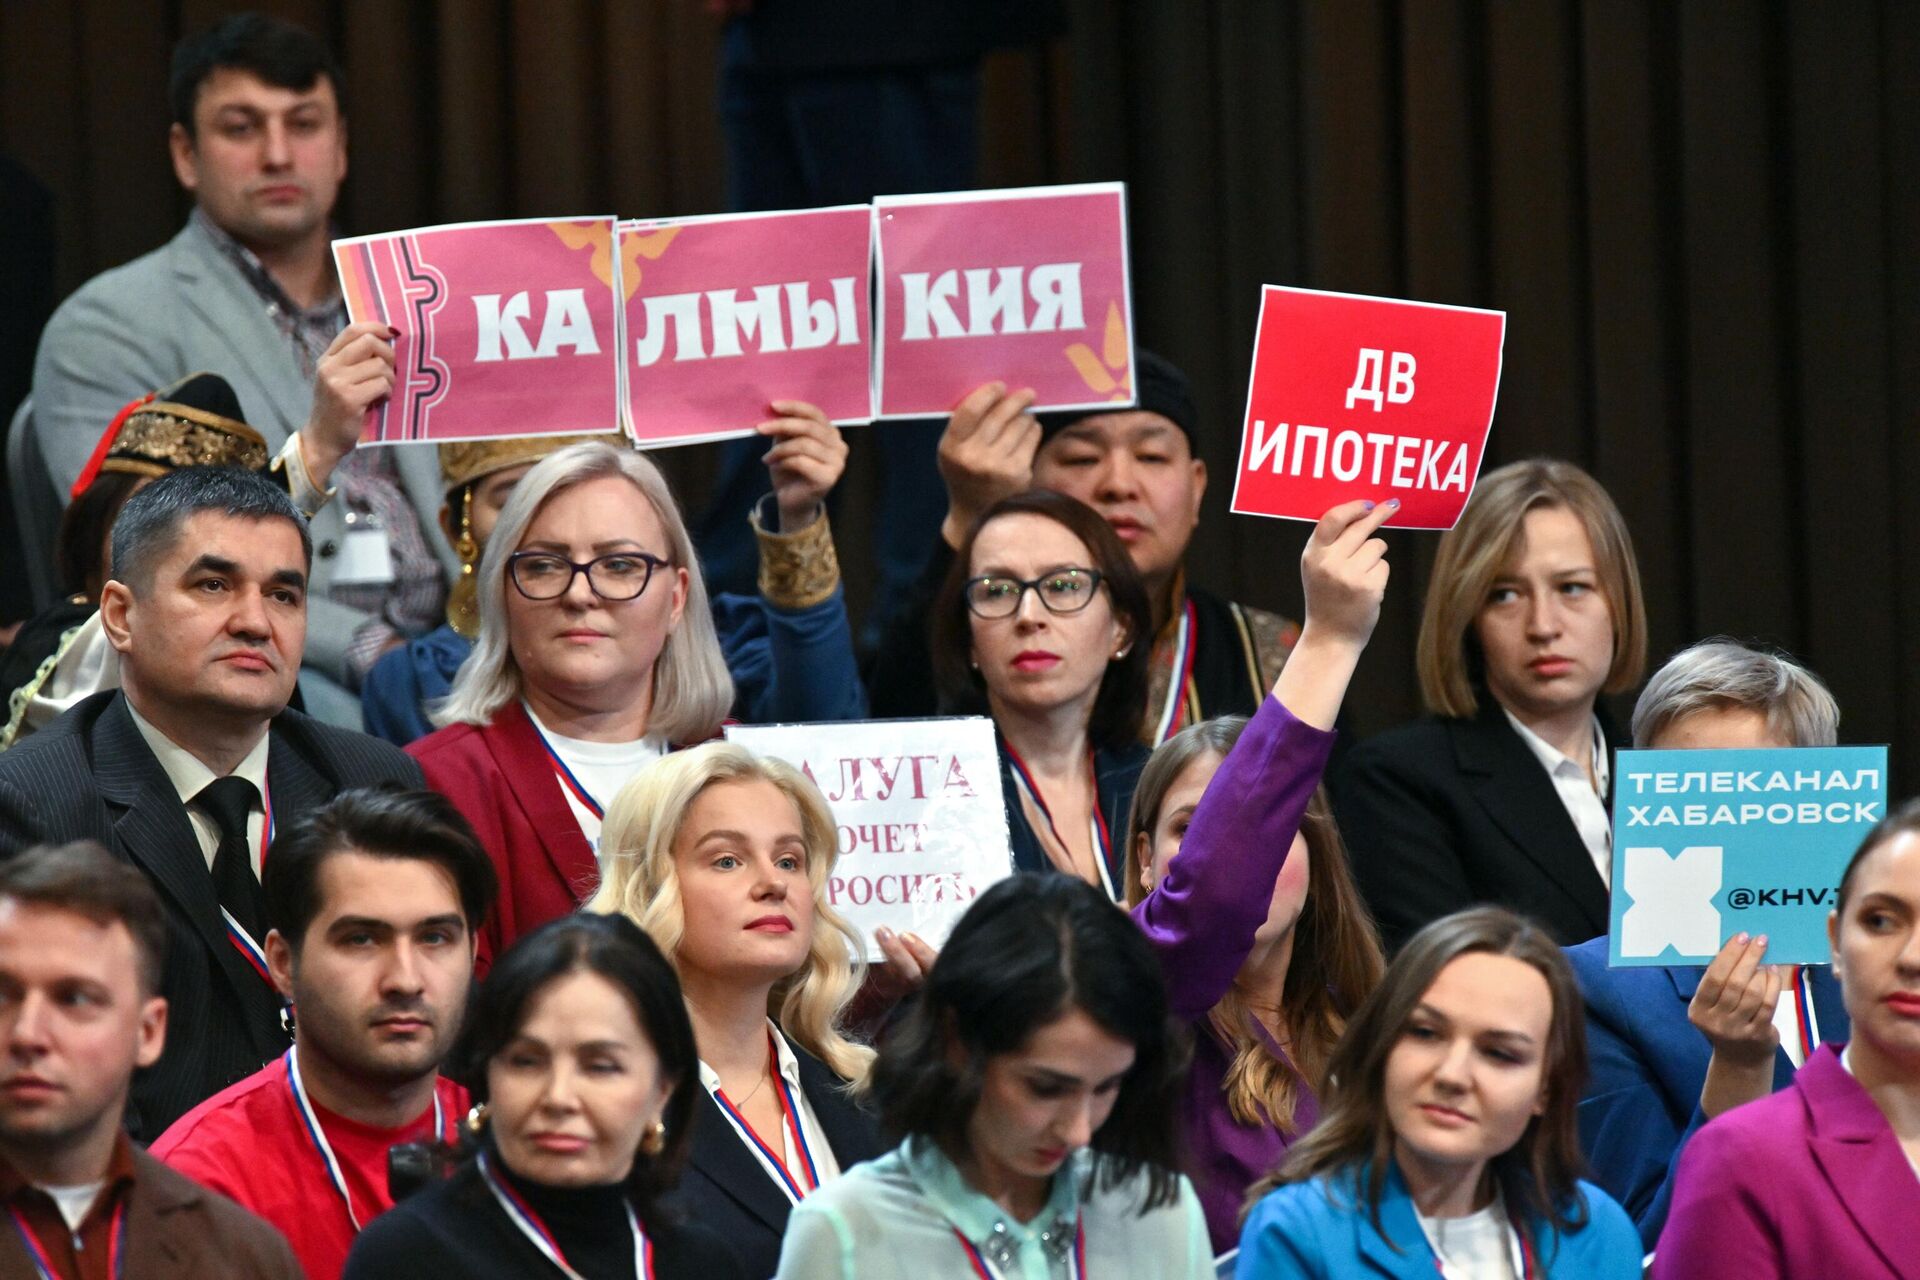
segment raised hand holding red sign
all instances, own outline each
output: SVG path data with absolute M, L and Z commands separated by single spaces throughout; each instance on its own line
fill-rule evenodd
M 1457 522 L 1478 475 L 1497 397 L 1505 324 L 1504 312 L 1268 286 L 1263 293 L 1232 511 L 1312 521 L 1337 503 L 1356 498 L 1398 497 L 1403 505 L 1389 523 L 1393 527 L 1445 529 Z

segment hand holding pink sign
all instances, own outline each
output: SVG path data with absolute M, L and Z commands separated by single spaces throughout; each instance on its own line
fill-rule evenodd
M 1458 520 L 1478 475 L 1495 405 L 1501 367 L 1505 314 L 1495 311 L 1269 286 L 1264 290 L 1232 511 L 1310 521 L 1345 500 L 1399 498 L 1402 506 L 1387 524 L 1405 528 L 1449 529 Z
M 871 223 L 867 205 L 790 212 L 699 217 L 622 224 L 620 232 L 629 410 L 634 439 L 650 446 L 749 434 L 775 399 L 807 402 L 836 423 L 865 423 L 871 419 L 869 289 Z
M 1132 324 L 1123 184 L 1111 184 L 880 198 L 873 203 L 881 337 L 875 376 L 879 416 L 946 416 L 967 393 L 994 379 L 1036 391 L 1036 410 L 1132 405 Z
M 614 221 L 607 218 L 553 222 L 538 220 L 451 225 L 337 241 L 332 247 L 351 319 L 395 330 L 393 391 L 368 414 L 368 442 L 436 441 L 607 431 L 620 424 L 619 367 L 609 356 L 617 340 L 618 264 L 613 254 Z

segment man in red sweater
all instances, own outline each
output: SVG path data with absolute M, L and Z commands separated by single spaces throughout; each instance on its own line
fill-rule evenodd
M 273 842 L 262 881 L 269 932 L 264 948 L 271 978 L 295 1013 L 294 1046 L 284 1057 L 206 1101 L 173 1124 L 151 1148 L 165 1164 L 249 1208 L 284 1233 L 310 1280 L 337 1280 L 359 1229 L 392 1205 L 387 1158 L 397 1144 L 450 1140 L 467 1104 L 466 1091 L 437 1073 L 456 1036 L 471 979 L 475 937 L 497 890 L 491 863 L 460 813 L 436 793 L 383 790 L 346 791 Z

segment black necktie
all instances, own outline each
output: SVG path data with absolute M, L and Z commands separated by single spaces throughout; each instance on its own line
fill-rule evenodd
M 251 864 L 247 824 L 257 793 L 253 784 L 242 777 L 228 776 L 209 783 L 194 799 L 194 804 L 215 820 L 221 834 L 211 873 L 219 902 L 256 943 L 262 940 L 263 907 L 259 882 Z

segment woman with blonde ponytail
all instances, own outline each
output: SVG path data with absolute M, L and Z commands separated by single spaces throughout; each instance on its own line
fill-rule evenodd
M 1334 737 L 1332 727 L 1349 681 L 1376 622 L 1389 571 L 1376 529 L 1397 507 L 1353 501 L 1326 513 L 1301 558 L 1308 614 L 1305 629 L 1270 696 L 1252 719 L 1211 720 L 1188 728 L 1157 750 L 1142 775 L 1128 826 L 1128 904 L 1162 959 L 1174 1015 L 1196 1025 L 1195 1055 L 1181 1104 L 1190 1166 L 1216 1252 L 1231 1248 L 1239 1237 L 1238 1213 L 1249 1185 L 1280 1161 L 1292 1139 L 1312 1126 L 1324 1067 L 1349 1015 L 1378 981 L 1384 967 L 1380 944 L 1352 878 L 1320 784 Z
M 842 1169 L 884 1152 L 875 1121 L 849 1096 L 848 1083 L 865 1075 L 873 1051 L 845 1038 L 838 1021 L 865 973 L 858 936 L 827 902 L 825 889 L 837 856 L 837 829 L 819 789 L 800 770 L 729 743 L 712 743 L 665 757 L 627 784 L 608 808 L 602 832 L 603 877 L 586 910 L 628 916 L 658 943 L 678 972 L 697 1041 L 701 1084 L 692 1148 L 677 1200 L 684 1213 L 724 1234 L 754 1276 L 774 1272 L 789 1211 Z

